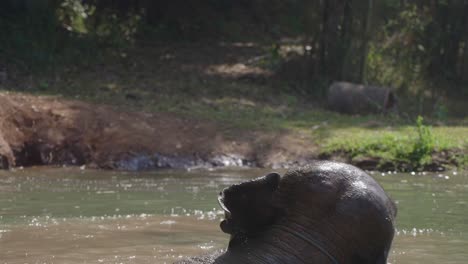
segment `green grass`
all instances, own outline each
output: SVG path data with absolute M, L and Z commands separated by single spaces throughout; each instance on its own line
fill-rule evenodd
M 379 158 L 379 166 L 388 166 L 401 169 L 402 165 L 406 166 L 406 169 L 420 169 L 432 162 L 431 154 L 442 152 L 449 152 L 449 159 L 454 160 L 461 166 L 467 166 L 466 153 L 468 149 L 468 127 L 461 126 L 457 127 L 452 127 L 444 126 L 431 128 L 430 136 L 421 137 L 416 126 L 401 126 L 396 128 L 370 129 L 359 127 L 344 128 L 333 131 L 331 136 L 322 144 L 322 151 L 329 154 L 339 152 L 345 153 L 353 160 L 358 160 L 364 157 Z
M 192 103 L 188 109 L 175 109 L 177 112 L 227 123 L 233 128 L 237 129 L 299 131 L 304 132 L 310 136 L 311 143 L 319 146 L 321 154 L 332 155 L 337 153 L 344 154 L 352 161 L 368 158 L 375 158 L 379 160 L 378 168 L 392 168 L 400 170 L 418 170 L 426 168 L 433 163 L 433 155 L 439 153 L 446 152 L 445 158 L 453 165 L 466 166 L 468 164 L 466 156 L 468 149 L 468 126 L 464 125 L 464 121 L 452 121 L 452 123 L 461 123 L 457 126 L 440 125 L 433 127 L 428 126 L 422 123 L 422 119 L 416 122 L 396 117 L 379 115 L 353 116 L 342 115 L 318 108 L 309 108 L 297 105 L 281 105 L 261 104 L 246 100 L 239 100 L 225 98 L 203 103 Z
M 318 146 L 320 153 L 330 155 L 337 153 L 343 154 L 351 160 L 366 158 L 379 158 L 381 166 L 392 164 L 397 167 L 401 164 L 408 164 L 409 168 L 421 168 L 430 163 L 432 154 L 447 151 L 450 159 L 463 166 L 468 165 L 468 118 L 454 119 L 447 115 L 443 115 L 443 123 L 439 124 L 435 115 L 428 123 L 433 124 L 432 129 L 422 124 L 418 126 L 414 119 L 392 116 L 375 115 L 353 116 L 344 115 L 324 110 L 323 100 L 296 93 L 281 84 L 260 83 L 203 74 L 210 62 L 196 56 L 194 52 L 181 53 L 195 58 L 175 56 L 176 62 L 166 58 L 165 49 L 155 49 L 123 56 L 119 55 L 99 59 L 99 63 L 84 69 L 71 66 L 53 74 L 34 77 L 32 85 L 27 77 L 13 88 L 17 90 L 24 90 L 29 93 L 54 95 L 101 104 L 109 104 L 126 111 L 170 112 L 180 114 L 190 118 L 204 119 L 217 122 L 222 125 L 223 133 L 234 134 L 240 130 L 250 130 L 272 132 L 294 131 L 307 136 L 311 145 Z M 191 70 L 181 70 L 186 63 Z M 33 86 L 25 89 L 25 85 Z
M 392 168 L 400 170 L 418 170 L 426 168 L 433 163 L 433 155 L 444 152 L 448 163 L 462 167 L 468 164 L 466 156 L 468 149 L 468 128 L 463 121 L 451 121 L 460 124 L 456 126 L 440 125 L 433 127 L 423 124 L 422 118 L 414 121 L 392 116 L 373 115 L 361 116 L 348 116 L 335 113 L 318 108 L 305 107 L 297 104 L 291 104 L 275 105 L 230 98 L 224 98 L 216 100 L 207 100 L 203 102 L 192 102 L 188 108 L 173 108 L 176 112 L 217 121 L 227 124 L 232 128 L 237 129 L 265 130 L 274 131 L 300 131 L 302 135 L 308 134 L 312 144 L 318 145 L 321 153 L 329 156 L 337 153 L 343 154 L 352 161 L 368 158 L 375 158 L 379 160 L 378 168 Z

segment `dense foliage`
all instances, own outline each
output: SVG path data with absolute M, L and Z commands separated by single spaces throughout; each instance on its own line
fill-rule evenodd
M 5 0 L 0 2 L 0 58 L 3 63 L 0 68 L 19 67 L 28 70 L 69 63 L 94 57 L 97 50 L 126 48 L 124 47 L 157 40 L 190 41 L 211 39 L 259 41 L 273 43 L 272 54 L 276 54 L 277 48 L 285 38 L 299 40 L 304 50 L 301 56 L 306 62 L 308 75 L 320 80 L 342 80 L 390 85 L 406 92 L 427 93 L 434 97 L 445 95 L 468 96 L 468 1 L 458 0 L 449 1 L 443 0 L 424 1 L 396 0 L 375 1 L 347 0 L 314 1 L 298 0 L 242 0 L 238 1 L 220 0 L 193 1 L 189 0 L 160 1 L 156 0 Z

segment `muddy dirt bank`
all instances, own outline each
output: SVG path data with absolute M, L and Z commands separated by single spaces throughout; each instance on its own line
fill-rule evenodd
M 317 148 L 303 135 L 281 132 L 238 131 L 228 130 L 224 126 L 207 120 L 195 120 L 168 113 L 123 112 L 108 106 L 97 105 L 55 97 L 38 96 L 0 92 L 0 167 L 5 169 L 11 167 L 41 165 L 86 165 L 90 167 L 110 169 L 139 170 L 145 169 L 232 166 L 287 167 L 291 165 L 305 163 L 317 157 Z

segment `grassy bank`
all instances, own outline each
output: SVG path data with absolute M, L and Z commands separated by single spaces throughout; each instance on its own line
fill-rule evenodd
M 414 119 L 391 116 L 376 115 L 358 116 L 350 116 L 334 113 L 321 108 L 307 107 L 303 105 L 259 105 L 252 101 L 228 99 L 224 98 L 216 104 L 212 102 L 208 105 L 193 103 L 189 111 L 183 108 L 174 109 L 181 113 L 218 120 L 229 124 L 234 129 L 250 129 L 295 131 L 299 134 L 307 137 L 310 142 L 318 147 L 319 151 L 318 155 L 322 158 L 337 158 L 369 168 L 374 168 L 382 170 L 437 170 L 444 167 L 451 167 L 455 166 L 464 167 L 468 166 L 468 128 L 466 119 L 453 119 L 445 123 L 435 120 Z
M 429 113 L 417 123 L 417 114 L 403 114 L 399 116 L 368 115 L 362 116 L 342 115 L 326 110 L 323 97 L 317 97 L 318 91 L 323 91 L 323 83 L 309 83 L 311 92 L 306 94 L 294 90 L 298 84 L 276 75 L 256 62 L 255 58 L 264 58 L 267 48 L 256 45 L 241 45 L 213 44 L 213 46 L 201 45 L 179 46 L 155 46 L 107 57 L 85 66 L 61 68 L 52 72 L 30 75 L 18 75 L 0 84 L 1 88 L 29 93 L 55 95 L 102 104 L 110 104 L 122 110 L 177 113 L 184 116 L 218 122 L 223 134 L 234 137 L 244 130 L 280 133 L 297 133 L 317 151 L 316 157 L 340 159 L 368 168 L 404 170 L 436 169 L 441 166 L 453 166 L 466 167 L 468 163 L 468 119 L 445 116 Z

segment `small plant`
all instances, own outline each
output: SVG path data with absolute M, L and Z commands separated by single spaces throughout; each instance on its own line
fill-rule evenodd
M 43 91 L 47 90 L 49 88 L 49 84 L 45 81 L 41 81 L 38 86 L 38 90 Z
M 298 104 L 298 100 L 296 96 L 292 95 L 284 94 L 282 94 L 283 101 L 288 105 L 286 106 L 292 107 L 296 106 Z
M 419 116 L 416 121 L 416 125 L 417 137 L 413 144 L 413 148 L 411 153 L 409 155 L 409 159 L 419 166 L 422 166 L 431 162 L 432 160 L 431 154 L 434 150 L 435 144 L 435 140 L 430 127 L 423 124 L 423 117 Z
M 436 118 L 440 121 L 446 121 L 448 118 L 448 111 L 449 113 L 447 106 L 442 103 L 439 103 L 435 105 L 435 108 L 434 113 Z
M 283 59 L 280 52 L 281 48 L 279 44 L 275 43 L 274 43 L 265 50 L 267 53 L 265 58 L 261 61 L 261 65 L 264 67 L 269 68 L 267 69 L 277 70 L 281 63 Z
M 84 4 L 80 1 L 76 0 L 64 0 L 57 9 L 57 18 L 61 25 L 70 32 L 74 32 L 84 34 L 88 33 L 88 29 L 86 25 L 86 20 L 89 16 L 93 14 L 95 10 L 95 6 L 89 6 Z

